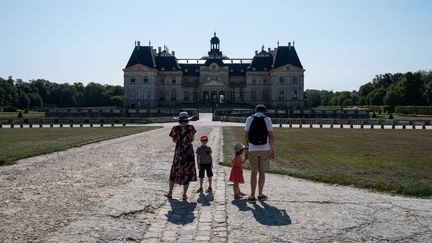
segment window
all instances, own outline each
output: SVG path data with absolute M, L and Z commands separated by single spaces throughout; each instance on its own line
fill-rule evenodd
M 230 100 L 234 102 L 235 100 L 235 91 L 231 91 L 230 94 Z
M 197 91 L 193 91 L 193 100 L 196 101 L 198 100 L 198 92 Z
M 145 76 L 143 78 L 143 83 L 148 83 L 148 78 L 149 77 Z
M 280 84 L 283 84 L 284 82 L 284 77 L 282 76 L 280 76 L 279 79 Z
M 159 79 L 159 84 L 163 84 L 162 85 L 164 84 L 164 79 Z
M 172 84 L 176 84 L 176 80 L 174 79 L 172 79 Z
M 189 97 L 190 99 L 189 94 L 189 93 L 190 92 L 186 91 L 184 93 L 184 101 L 189 101 Z
M 131 77 L 130 80 L 131 83 L 135 83 L 136 81 L 135 77 Z
M 160 95 L 160 100 L 163 101 L 165 101 L 165 91 L 166 90 L 162 89 L 160 91 L 159 97 Z
M 293 77 L 292 81 L 292 85 L 297 85 L 298 84 L 297 77 Z
M 254 77 L 252 80 L 252 85 L 256 85 L 256 79 Z
M 149 100 L 149 91 L 148 90 L 144 90 L 143 93 L 143 100 Z
M 292 98 L 293 101 L 297 101 L 297 91 L 294 91 L 294 94 Z
M 263 84 L 267 84 L 267 78 L 264 78 L 263 80 Z
M 257 96 L 256 98 L 256 90 L 252 90 L 251 93 L 251 98 L 252 100 L 256 100 Z
M 245 92 L 241 91 L 239 93 L 239 99 L 240 101 L 244 101 L 244 93 Z
M 174 88 L 171 93 L 171 99 L 172 101 L 176 101 L 176 91 Z
M 262 93 L 263 100 L 268 100 L 269 98 L 269 94 L 268 90 L 263 90 Z
M 280 90 L 279 97 L 279 101 L 283 101 L 285 98 L 285 94 L 284 90 Z

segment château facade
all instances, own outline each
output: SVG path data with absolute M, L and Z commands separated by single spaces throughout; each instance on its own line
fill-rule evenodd
M 155 49 L 151 46 L 141 46 L 140 41 L 136 42 L 135 47 L 124 70 L 124 108 L 155 107 L 194 107 L 199 105 L 208 106 L 218 104 L 226 104 L 234 106 L 253 106 L 257 104 L 264 104 L 269 107 L 278 108 L 289 108 L 298 109 L 303 107 L 304 77 L 304 70 L 294 46 L 290 43 L 286 46 L 278 46 L 273 49 L 264 50 L 264 45 L 260 52 L 256 51 L 253 58 L 230 58 L 222 54 L 220 47 L 220 41 L 215 32 L 210 41 L 210 50 L 205 57 L 194 59 L 177 59 L 174 52 L 169 52 L 167 47 Z

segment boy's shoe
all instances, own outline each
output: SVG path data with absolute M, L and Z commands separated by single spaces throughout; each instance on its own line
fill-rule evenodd
M 198 193 L 202 193 L 203 192 L 203 188 L 202 187 L 200 188 L 195 192 Z
M 259 201 L 264 201 L 268 199 L 269 198 L 265 195 L 259 195 L 258 198 Z
M 206 191 L 206 193 L 210 193 L 213 192 L 213 191 L 211 187 L 209 187 Z

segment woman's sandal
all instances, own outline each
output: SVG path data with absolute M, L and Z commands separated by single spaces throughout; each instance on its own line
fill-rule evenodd
M 165 193 L 164 196 L 168 198 L 168 199 L 172 199 L 172 193 Z
M 183 195 L 182 198 L 183 201 L 186 201 L 187 199 L 187 195 Z
M 244 198 L 240 195 L 234 195 L 234 199 L 239 199 Z
M 239 195 L 244 196 L 246 196 L 246 194 L 242 192 L 240 192 Z

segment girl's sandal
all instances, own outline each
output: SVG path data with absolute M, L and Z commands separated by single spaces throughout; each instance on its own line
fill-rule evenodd
M 168 198 L 168 199 L 172 199 L 172 193 L 165 193 L 164 196 Z
M 186 201 L 187 199 L 187 195 L 183 195 L 182 198 L 183 201 Z

